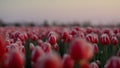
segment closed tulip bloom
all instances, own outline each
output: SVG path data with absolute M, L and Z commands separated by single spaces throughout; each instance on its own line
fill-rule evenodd
M 62 64 L 61 59 L 58 55 L 51 53 L 47 54 L 43 55 L 45 56 L 40 57 L 35 65 L 35 68 L 62 68 Z
M 69 53 L 72 59 L 76 60 L 74 61 L 85 60 L 89 60 L 93 55 L 93 49 L 92 45 L 83 39 L 78 39 L 78 38 L 74 40 L 73 40 L 71 44 L 70 43 Z
M 56 36 L 55 35 L 51 35 L 51 37 L 50 35 L 47 41 L 52 45 L 55 45 L 57 40 L 56 41 Z
M 114 56 L 110 58 L 105 65 L 105 67 L 103 68 L 120 68 L 120 57 L 119 57 Z
M 86 36 L 86 40 L 92 43 L 93 43 L 97 44 L 98 42 L 98 36 L 95 34 L 87 34 Z
M 25 54 L 25 47 L 21 45 L 20 47 L 19 45 L 19 49 L 21 53 Z
M 43 51 L 46 53 L 48 53 L 52 52 L 52 47 L 50 43 L 46 42 L 44 42 L 41 47 L 42 47 Z
M 62 38 L 63 42 L 70 42 L 72 38 L 72 35 L 69 34 L 69 32 L 65 31 L 62 33 Z
M 63 58 L 63 68 L 73 68 L 74 66 L 74 62 L 72 58 L 69 56 L 71 55 L 65 54 Z
M 44 56 L 44 53 L 42 49 L 40 48 L 42 47 L 36 46 L 32 52 L 31 56 L 31 60 L 34 62 L 36 62 L 40 56 L 41 57 L 43 54 Z
M 112 36 L 111 39 L 111 44 L 113 45 L 117 45 L 118 44 L 118 40 L 116 36 Z
M 92 33 L 93 32 L 93 28 L 91 27 L 87 27 L 86 30 L 87 33 Z
M 37 41 L 38 40 L 38 36 L 34 34 L 33 34 L 31 38 L 33 41 Z
M 86 36 L 86 40 L 92 43 L 94 42 L 94 38 L 92 34 L 87 34 Z
M 37 42 L 40 47 L 43 43 L 43 41 L 39 39 Z
M 119 33 L 119 28 L 114 28 L 113 31 L 115 34 Z
M 110 45 L 110 39 L 108 35 L 106 34 L 102 34 L 100 37 L 100 41 L 102 45 Z
M 22 54 L 16 49 L 14 51 L 13 49 L 10 53 L 8 58 L 10 59 L 6 60 L 9 62 L 7 62 L 8 68 L 24 68 L 24 59 Z
M 59 51 L 60 48 L 58 44 L 57 43 L 54 45 L 54 49 L 57 51 Z
M 97 54 L 99 50 L 98 45 L 97 44 L 93 44 L 94 53 Z
M 73 36 L 77 35 L 78 32 L 76 31 L 78 30 L 72 29 L 71 34 Z
M 90 65 L 90 68 L 99 68 L 99 67 L 96 62 L 92 62 Z

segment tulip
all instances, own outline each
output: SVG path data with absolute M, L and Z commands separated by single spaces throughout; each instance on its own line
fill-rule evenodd
M 110 58 L 105 65 L 104 68 L 120 68 L 120 57 L 118 57 L 114 56 Z
M 8 61 L 7 64 L 8 67 L 6 68 L 24 68 L 24 59 L 22 54 L 16 49 L 14 50 L 12 50 L 9 55 L 8 59 L 5 61 Z
M 54 49 L 57 51 L 59 51 L 59 47 L 60 48 L 58 44 L 57 43 L 54 45 Z
M 39 46 L 41 46 L 43 42 L 42 40 L 38 40 L 37 42 Z
M 113 31 L 115 34 L 119 33 L 119 29 L 118 28 L 114 28 Z
M 102 45 L 110 45 L 110 39 L 108 35 L 106 34 L 102 34 L 100 37 L 100 41 Z
M 120 48 L 117 53 L 117 57 L 118 55 L 120 58 Z
M 71 35 L 73 36 L 77 35 L 77 30 L 73 29 L 72 28 Z
M 32 43 L 30 43 L 29 47 L 30 45 L 30 50 L 33 51 L 35 47 L 36 46 Z
M 90 68 L 98 68 L 100 67 L 96 64 L 98 63 L 93 62 L 90 64 Z
M 62 38 L 63 42 L 70 42 L 72 38 L 72 35 L 69 34 L 69 32 L 65 31 L 62 33 Z
M 65 54 L 63 58 L 63 68 L 73 68 L 74 66 L 74 62 L 70 56 L 71 55 Z
M 118 40 L 117 37 L 113 36 L 111 38 L 111 44 L 116 45 L 118 44 Z
M 94 44 L 93 47 L 95 55 L 96 54 L 98 53 L 99 49 L 97 44 Z
M 92 27 L 87 27 L 86 32 L 87 33 L 92 33 L 93 31 Z
M 56 41 L 56 36 L 52 35 L 50 37 L 49 35 L 48 41 L 51 45 L 55 45 L 57 40 Z
M 25 54 L 25 47 L 23 46 L 19 46 L 19 49 L 21 53 Z
M 44 56 L 44 53 L 42 49 L 40 48 L 42 47 L 36 46 L 32 52 L 31 56 L 31 60 L 34 62 L 36 62 L 40 56 L 41 57 L 43 54 Z
M 33 41 L 37 41 L 38 40 L 38 36 L 34 34 L 33 34 L 31 38 Z
M 52 47 L 49 43 L 45 42 L 42 44 L 42 48 L 45 53 L 49 53 L 52 52 Z
M 92 43 L 96 43 L 97 45 L 98 41 L 98 36 L 95 34 L 87 34 L 86 36 L 86 40 Z
M 85 60 L 90 60 L 88 59 L 92 58 L 93 54 L 93 48 L 91 44 L 86 41 L 82 39 L 78 39 L 78 38 L 74 40 L 73 40 L 71 44 L 70 43 L 69 53 L 72 59 L 76 60 L 74 61 Z
M 58 55 L 50 53 L 48 54 L 46 54 L 40 57 L 36 63 L 35 66 L 35 68 L 62 68 L 62 64 L 61 59 Z

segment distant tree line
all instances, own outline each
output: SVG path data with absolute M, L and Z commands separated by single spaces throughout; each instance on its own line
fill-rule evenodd
M 112 25 L 114 24 L 104 25 L 95 25 L 91 24 L 91 22 L 90 21 L 80 22 L 66 23 L 63 22 L 63 23 L 58 22 L 54 21 L 50 24 L 46 19 L 44 22 L 43 22 L 36 24 L 38 23 L 32 22 L 12 22 L 14 23 L 5 22 L 2 20 L 0 20 L 0 25 L 1 27 L 10 26 L 14 26 L 18 27 L 23 26 L 33 26 L 31 27 L 38 26 L 48 26 L 46 27 L 51 26 L 64 26 L 62 27 L 71 26 L 76 26 L 89 27 L 87 26 L 96 27 L 102 27 L 100 26 L 109 27 L 120 27 L 120 21 L 118 24 Z

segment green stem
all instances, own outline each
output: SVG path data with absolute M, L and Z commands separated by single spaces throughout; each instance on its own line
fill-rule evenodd
M 76 61 L 74 65 L 74 68 L 81 68 L 78 62 Z
M 25 59 L 26 57 L 25 68 L 32 68 L 31 63 L 31 57 L 30 59 L 31 54 L 30 47 L 29 49 L 30 40 L 27 40 L 25 45 L 26 55 Z

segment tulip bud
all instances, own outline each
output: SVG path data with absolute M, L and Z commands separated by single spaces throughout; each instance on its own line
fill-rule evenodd
M 52 48 L 50 44 L 46 42 L 42 44 L 42 48 L 45 53 L 50 53 L 52 50 Z
M 52 45 L 55 45 L 57 40 L 56 41 L 56 36 L 52 35 L 48 38 L 48 42 Z
M 100 37 L 100 41 L 102 45 L 110 45 L 110 39 L 108 35 L 106 34 L 102 34 Z
M 13 50 L 10 52 L 8 62 L 7 61 L 8 68 L 24 68 L 24 60 L 23 56 L 19 51 L 15 49 L 16 50 Z
M 59 51 L 59 45 L 57 43 L 54 45 L 54 49 L 57 51 Z
M 72 59 L 76 60 L 74 61 L 85 60 L 89 60 L 93 55 L 93 48 L 91 44 L 90 44 L 86 41 L 82 39 L 80 39 L 76 38 L 78 39 L 73 40 L 71 44 L 70 43 L 69 53 Z
M 96 64 L 98 63 L 93 62 L 90 64 L 90 68 L 98 68 L 100 67 Z
M 87 27 L 86 32 L 88 33 L 92 33 L 93 31 L 92 27 Z
M 40 57 L 35 65 L 35 68 L 62 68 L 61 60 L 59 56 L 55 54 L 49 53 L 50 54 L 46 54 Z
M 74 66 L 74 62 L 70 56 L 70 55 L 65 54 L 63 58 L 63 68 L 73 68 Z
M 97 54 L 99 50 L 97 49 L 99 49 L 97 44 L 93 44 L 94 53 Z
M 36 46 L 32 52 L 31 56 L 31 60 L 34 62 L 36 62 L 38 58 L 42 56 L 43 54 L 44 56 L 44 53 L 42 49 L 40 48 L 42 47 Z
M 118 57 L 114 56 L 110 58 L 105 65 L 104 68 L 120 68 L 120 57 Z
M 113 36 L 111 38 L 111 44 L 116 45 L 118 44 L 118 40 L 117 37 Z

